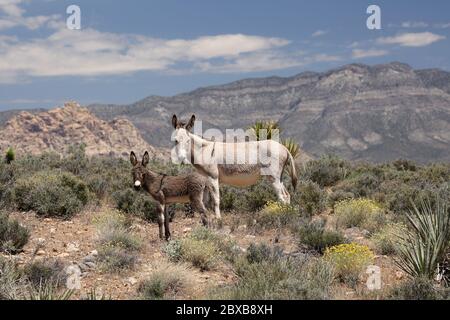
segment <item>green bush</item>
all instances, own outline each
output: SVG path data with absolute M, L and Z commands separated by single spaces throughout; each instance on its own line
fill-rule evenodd
M 33 286 L 33 287 L 38 288 L 46 285 L 50 285 L 56 287 L 60 287 L 64 286 L 67 277 L 64 271 L 64 264 L 58 260 L 48 261 L 42 261 L 40 260 L 31 262 L 24 267 L 23 272 L 26 278 Z
M 277 201 L 277 197 L 271 185 L 264 181 L 247 189 L 244 195 L 242 206 L 243 209 L 251 212 L 255 212 L 260 210 L 271 201 L 273 202 Z
M 378 230 L 386 224 L 387 219 L 383 209 L 379 204 L 372 200 L 362 198 L 358 199 L 344 200 L 335 205 L 334 210 L 337 220 L 337 224 L 345 228 L 358 227 L 363 228 L 372 233 Z
M 346 242 L 343 234 L 337 231 L 329 230 L 325 229 L 325 220 L 319 220 L 307 224 L 299 228 L 297 235 L 300 245 L 304 245 L 311 249 L 315 250 L 322 254 L 326 248 L 345 243 Z
M 150 276 L 150 277 L 139 284 L 138 291 L 139 295 L 142 299 L 149 300 L 176 299 L 181 294 L 190 291 L 191 283 L 192 281 L 188 273 L 188 270 L 182 265 L 175 265 L 166 263 L 162 263 Z
M 415 278 L 409 279 L 399 285 L 395 286 L 390 292 L 388 298 L 395 300 L 433 300 L 448 299 L 450 293 L 438 287 L 436 287 L 432 280 L 421 277 Z
M 348 244 L 341 244 L 326 249 L 324 255 L 324 259 L 329 262 L 335 267 L 336 273 L 342 281 L 354 287 L 359 279 L 360 275 L 369 264 L 373 262 L 374 256 L 368 247 L 354 243 L 350 243 Z
M 15 159 L 15 153 L 14 149 L 10 147 L 7 151 L 5 155 L 5 160 L 7 164 L 11 164 Z
M 283 249 L 277 246 L 271 247 L 266 244 L 262 243 L 258 244 L 251 243 L 247 250 L 246 258 L 249 263 L 260 263 L 264 261 L 275 261 L 283 257 Z
M 15 220 L 10 220 L 7 214 L 0 212 L 0 251 L 14 254 L 20 252 L 25 245 L 28 241 L 30 236 L 28 229 L 22 226 Z
M 255 215 L 256 225 L 255 227 L 267 229 L 272 228 L 281 228 L 287 226 L 292 225 L 294 221 L 300 217 L 299 211 L 296 207 L 278 202 L 269 201 L 262 210 Z
M 136 191 L 131 188 L 128 188 L 123 190 L 115 192 L 113 195 L 116 204 L 116 208 L 121 211 L 131 214 L 136 215 L 145 219 L 152 222 L 156 222 L 158 218 L 157 215 L 156 205 L 149 195 L 142 191 L 143 192 Z
M 306 215 L 311 216 L 316 214 L 320 214 L 326 208 L 327 200 L 327 196 L 324 190 L 322 190 L 318 184 L 311 181 L 307 181 L 299 183 L 299 184 L 295 193 L 292 198 L 292 204 L 299 207 L 302 212 L 306 213 Z
M 372 235 L 371 240 L 375 247 L 376 252 L 383 255 L 387 255 L 396 254 L 398 245 L 398 239 L 395 234 L 402 234 L 406 232 L 406 226 L 401 223 L 394 223 L 392 224 L 388 224 L 380 230 Z
M 130 229 L 130 223 L 128 218 L 119 212 L 111 211 L 112 212 L 107 212 L 97 218 L 96 222 L 98 230 L 98 235 L 99 253 L 98 258 L 103 268 L 108 271 L 119 272 L 125 269 L 129 269 L 133 268 L 137 260 L 137 253 L 142 247 L 141 241 Z
M 345 178 L 348 174 L 351 168 L 348 162 L 335 156 L 329 155 L 316 160 L 309 161 L 305 166 L 301 172 L 301 180 L 310 180 L 316 183 L 321 187 L 331 186 L 335 184 Z
M 46 171 L 39 172 L 27 178 L 22 178 L 17 181 L 14 188 L 15 201 L 19 209 L 24 211 L 33 210 L 39 215 L 60 217 L 64 218 L 68 218 L 81 211 L 88 201 L 89 197 L 89 192 L 85 183 L 73 175 L 65 172 L 51 172 Z
M 250 259 L 239 259 L 235 265 L 235 271 L 238 277 L 238 281 L 235 284 L 218 289 L 212 294 L 212 298 L 217 299 L 246 300 L 280 300 L 329 299 L 331 294 L 331 289 L 334 279 L 334 271 L 331 265 L 322 259 L 306 258 L 282 257 L 274 259 L 279 253 L 274 254 L 272 250 L 267 256 L 266 249 L 257 249 L 258 254 L 254 254 L 249 255 Z

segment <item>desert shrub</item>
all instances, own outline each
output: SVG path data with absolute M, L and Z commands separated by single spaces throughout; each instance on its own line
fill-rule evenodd
M 75 175 L 79 175 L 83 171 L 85 170 L 88 165 L 88 159 L 85 154 L 86 144 L 80 144 L 78 145 L 70 145 L 68 149 L 68 154 L 64 159 L 62 167 L 67 171 Z
M 15 175 L 15 164 L 6 165 L 6 163 L 0 161 L 0 209 L 10 209 L 13 205 L 13 187 Z
M 49 172 L 45 171 L 34 174 L 30 177 L 19 179 L 16 183 L 14 189 L 15 201 L 19 209 L 26 211 L 33 210 L 39 215 L 60 217 L 64 218 L 68 218 L 81 211 L 88 201 L 89 197 L 89 192 L 85 183 L 71 174 L 63 172 Z
M 413 210 L 406 214 L 410 225 L 411 229 L 398 235 L 399 240 L 398 253 L 398 257 L 395 261 L 399 268 L 412 277 L 422 277 L 432 279 L 436 275 L 437 265 L 445 260 L 445 256 L 449 249 L 450 241 L 450 215 L 447 208 L 446 203 L 438 198 L 434 207 L 427 201 L 423 201 L 420 207 L 413 206 Z
M 131 187 L 123 190 L 115 192 L 113 195 L 117 209 L 126 213 L 133 214 L 153 222 L 157 221 L 157 212 L 155 203 L 152 200 L 149 195 L 148 195 L 143 192 L 134 191 Z
M 170 260 L 174 262 L 183 261 L 188 262 L 202 270 L 209 270 L 216 266 L 219 261 L 223 258 L 230 260 L 234 260 L 234 254 L 233 250 L 234 244 L 231 240 L 225 239 L 212 231 L 204 227 L 198 227 L 191 232 L 186 238 L 169 242 L 164 249 Z
M 13 163 L 15 167 L 15 174 L 17 179 L 24 177 L 24 178 L 36 173 L 40 171 L 51 171 L 55 169 L 61 169 L 62 167 L 63 160 L 59 154 L 52 152 L 45 152 L 39 155 L 34 155 L 28 154 L 24 156 L 19 158 Z
M 183 260 L 192 263 L 193 266 L 197 267 L 201 270 L 209 270 L 215 266 L 218 261 L 219 255 L 219 250 L 216 245 L 212 242 L 202 240 L 198 240 L 191 238 L 187 238 L 182 240 L 182 254 Z
M 257 227 L 266 228 L 280 228 L 289 225 L 299 216 L 298 209 L 290 205 L 284 204 L 279 202 L 269 201 L 265 206 L 255 217 Z
M 11 164 L 15 159 L 15 152 L 13 148 L 11 147 L 9 147 L 6 152 L 5 157 L 5 161 L 7 164 Z
M 182 253 L 183 255 L 182 248 L 182 241 L 178 239 L 174 240 L 171 240 L 166 246 L 165 245 L 163 250 L 168 257 L 170 261 L 175 262 L 179 262 L 182 258 Z
M 318 184 L 311 181 L 306 181 L 299 184 L 295 193 L 292 198 L 292 204 L 298 206 L 300 210 L 310 216 L 321 213 L 326 207 L 327 201 L 327 196 L 325 191 L 320 188 Z
M 371 240 L 374 245 L 376 252 L 383 255 L 389 255 L 397 253 L 398 239 L 395 234 L 401 234 L 406 232 L 406 226 L 401 223 L 394 223 L 385 225 L 382 229 L 375 233 L 371 236 Z
M 264 243 L 257 244 L 251 243 L 247 250 L 246 257 L 248 263 L 260 263 L 264 261 L 274 261 L 283 258 L 283 249 L 277 246 L 271 247 Z
M 9 219 L 8 214 L 0 212 L 0 251 L 14 254 L 20 252 L 25 245 L 28 241 L 30 236 L 28 229 L 20 225 L 18 221 Z
M 122 214 L 116 211 L 112 211 L 105 214 L 97 219 L 96 223 L 98 228 L 99 260 L 105 269 L 108 270 L 118 272 L 124 269 L 135 267 L 134 266 L 137 260 L 137 252 L 141 249 L 142 245 L 141 241 L 130 229 L 130 223 L 128 218 Z
M 354 243 L 342 244 L 325 249 L 324 259 L 334 265 L 337 274 L 342 281 L 353 286 L 356 284 L 362 271 L 373 261 L 374 255 L 367 246 L 361 245 Z
M 448 299 L 449 293 L 442 289 L 436 286 L 433 281 L 427 278 L 421 277 L 417 277 L 405 281 L 391 289 L 388 298 L 395 300 L 431 300 Z
M 375 192 L 378 188 L 381 182 L 381 178 L 376 174 L 370 171 L 366 172 L 364 171 L 362 172 L 357 172 L 352 176 L 345 180 L 337 186 L 334 190 L 338 190 L 351 194 L 355 197 L 368 197 Z
M 16 263 L 8 258 L 8 260 L 0 256 L 0 300 L 16 300 L 25 299 L 28 287 L 27 283 Z
M 238 193 L 236 188 L 231 187 L 229 186 L 223 185 L 221 186 L 220 187 L 220 207 L 221 211 L 229 212 L 240 208 L 240 204 L 242 204 L 242 194 Z
M 121 247 L 116 247 L 104 245 L 99 248 L 98 253 L 98 258 L 101 264 L 101 268 L 109 272 L 120 272 L 126 269 L 133 269 L 137 261 L 137 256 L 134 251 L 129 251 Z
M 248 211 L 253 212 L 259 211 L 266 205 L 270 202 L 278 201 L 272 186 L 268 184 L 265 180 L 264 182 L 258 184 L 251 187 L 245 192 L 243 196 L 241 208 Z
M 326 248 L 345 243 L 345 239 L 342 233 L 338 232 L 339 231 L 327 230 L 325 228 L 325 220 L 320 220 L 308 223 L 299 228 L 297 235 L 300 245 L 304 245 L 311 249 L 315 250 L 322 254 Z
M 55 260 L 48 261 L 40 260 L 31 262 L 24 267 L 23 272 L 26 279 L 31 283 L 34 288 L 38 288 L 44 286 L 49 285 L 53 287 L 60 287 L 65 285 L 66 275 L 64 271 L 64 265 L 61 261 Z
M 346 177 L 350 170 L 350 166 L 348 162 L 335 156 L 329 155 L 321 158 L 317 160 L 313 160 L 308 162 L 300 173 L 303 180 L 310 180 L 316 183 L 321 187 L 331 186 L 335 184 Z
M 147 300 L 176 299 L 180 294 L 185 293 L 190 290 L 192 280 L 189 275 L 189 270 L 183 265 L 178 264 L 176 265 L 168 263 L 161 263 L 152 273 L 149 278 L 141 282 L 138 287 L 138 293 L 141 298 Z
M 216 299 L 246 300 L 293 299 L 291 300 L 312 299 L 330 299 L 331 289 L 334 278 L 334 269 L 330 264 L 321 259 L 281 256 L 277 250 L 268 250 L 263 247 L 255 247 L 258 254 L 254 254 L 248 255 L 246 259 L 239 259 L 235 265 L 235 271 L 238 277 L 238 281 L 232 285 L 221 288 L 213 293 L 212 297 Z
M 386 216 L 383 209 L 379 204 L 372 200 L 361 198 L 359 199 L 353 199 L 341 201 L 335 205 L 334 212 L 337 218 L 337 225 L 347 228 L 356 227 L 366 228 L 369 232 L 373 232 L 377 230 L 386 223 Z
M 328 197 L 328 205 L 331 207 L 333 207 L 338 203 L 344 200 L 347 200 L 355 198 L 355 195 L 351 192 L 349 192 L 341 190 L 335 190 L 337 191 L 333 191 Z
M 37 285 L 30 281 L 25 269 L 21 269 L 13 260 L 5 259 L 0 256 L 0 300 L 64 300 L 69 299 L 73 292 L 68 290 L 64 290 L 58 285 L 49 281 L 46 282 L 42 281 Z

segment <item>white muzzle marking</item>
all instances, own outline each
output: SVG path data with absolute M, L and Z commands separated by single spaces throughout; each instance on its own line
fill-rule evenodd
M 141 185 L 141 183 L 138 179 L 137 182 L 136 180 L 134 184 L 135 186 L 136 187 L 140 187 Z

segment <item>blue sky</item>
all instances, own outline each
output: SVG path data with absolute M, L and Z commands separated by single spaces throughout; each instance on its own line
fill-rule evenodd
M 449 0 L 433 1 L 368 1 L 362 0 L 324 1 L 288 1 L 240 0 L 215 1 L 207 0 L 150 1 L 134 0 L 122 1 L 100 0 L 0 0 L 0 110 L 19 108 L 53 107 L 67 100 L 76 100 L 83 104 L 99 103 L 130 103 L 151 95 L 171 95 L 188 91 L 199 87 L 224 83 L 244 78 L 275 75 L 290 76 L 306 70 L 321 71 L 354 62 L 372 64 L 399 61 L 411 64 L 415 68 L 441 68 L 450 71 L 450 4 Z M 382 30 L 368 30 L 366 26 L 367 8 L 371 3 L 381 7 Z M 81 9 L 81 30 L 69 30 L 66 26 L 66 7 L 76 3 Z

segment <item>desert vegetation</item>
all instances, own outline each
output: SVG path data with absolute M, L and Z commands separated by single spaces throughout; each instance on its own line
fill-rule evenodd
M 89 242 L 88 250 L 96 250 L 93 268 L 82 272 L 82 282 L 107 280 L 113 283 L 129 282 L 125 297 L 140 299 L 216 298 L 222 299 L 448 299 L 449 271 L 445 268 L 450 250 L 450 163 L 421 165 L 404 160 L 381 164 L 353 163 L 331 155 L 299 165 L 300 181 L 296 191 L 290 190 L 292 200 L 290 205 L 278 203 L 270 185 L 265 182 L 246 189 L 221 186 L 223 221 L 214 229 L 200 228 L 200 217 L 186 217 L 184 206 L 169 208 L 175 212 L 175 233 L 172 241 L 166 243 L 158 240 L 155 219 L 155 205 L 147 195 L 132 188 L 131 169 L 128 159 L 105 157 L 85 157 L 83 146 L 74 146 L 65 158 L 48 152 L 37 156 L 13 157 L 7 155 L 0 165 L 0 299 L 55 299 L 116 297 L 116 287 L 103 286 L 103 292 L 99 293 L 94 285 L 75 292 L 66 288 L 67 275 L 66 270 L 72 258 L 48 259 L 41 256 L 37 237 L 34 233 L 38 225 L 48 223 L 59 226 L 70 226 L 91 236 L 74 235 L 81 242 Z M 381 266 L 381 289 L 371 292 L 366 285 L 368 265 Z M 156 171 L 174 174 L 193 170 L 188 166 L 177 166 L 152 160 L 149 166 Z M 27 221 L 37 222 L 27 226 Z

